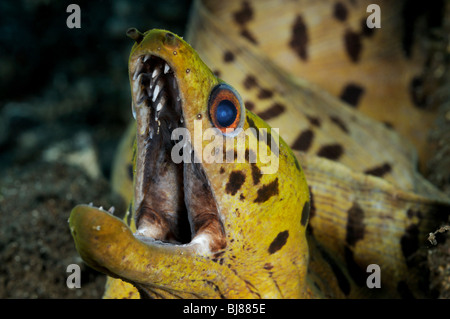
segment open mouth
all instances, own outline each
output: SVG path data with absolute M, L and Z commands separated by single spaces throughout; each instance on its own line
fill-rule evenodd
M 201 164 L 192 161 L 176 163 L 172 160 L 172 148 L 180 141 L 171 139 L 173 129 L 184 128 L 183 109 L 175 73 L 166 61 L 154 55 L 148 54 L 139 57 L 130 69 L 132 82 L 133 112 L 137 122 L 137 142 L 134 203 L 137 231 L 135 235 L 141 240 L 179 245 L 192 245 L 204 253 L 213 252 L 224 248 L 226 244 L 224 226 L 213 193 Z M 191 160 L 195 155 L 190 145 L 181 149 L 181 152 L 189 150 Z

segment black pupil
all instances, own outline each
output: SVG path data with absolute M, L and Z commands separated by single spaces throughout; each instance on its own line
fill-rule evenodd
M 216 109 L 216 118 L 218 123 L 223 127 L 227 127 L 232 124 L 235 120 L 237 115 L 237 111 L 235 106 L 231 101 L 227 100 L 222 100 L 218 105 Z

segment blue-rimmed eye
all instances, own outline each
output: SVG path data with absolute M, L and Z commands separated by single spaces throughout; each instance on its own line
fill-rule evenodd
M 224 83 L 223 83 L 216 86 L 211 92 L 209 100 L 209 113 L 212 123 L 225 134 L 233 132 L 241 124 L 241 118 L 243 115 L 240 99 L 236 91 L 230 86 Z
M 237 111 L 235 106 L 231 101 L 227 100 L 222 100 L 217 106 L 215 115 L 218 123 L 223 127 L 227 127 L 231 125 L 236 119 L 237 115 Z

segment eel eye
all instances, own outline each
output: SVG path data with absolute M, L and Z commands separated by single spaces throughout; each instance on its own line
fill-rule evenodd
M 210 95 L 208 104 L 209 110 L 209 114 L 211 121 L 215 127 L 219 129 L 222 133 L 227 135 L 234 132 L 238 128 L 243 126 L 242 116 L 244 115 L 243 107 L 239 95 L 232 87 L 227 84 L 222 83 L 214 87 Z

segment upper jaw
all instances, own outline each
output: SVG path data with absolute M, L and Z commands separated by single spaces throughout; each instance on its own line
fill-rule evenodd
M 203 255 L 223 249 L 226 245 L 224 229 L 220 212 L 208 180 L 201 164 L 191 162 L 176 164 L 171 157 L 172 148 L 178 142 L 171 139 L 173 130 L 177 128 L 186 129 L 183 113 L 182 101 L 176 74 L 167 61 L 151 53 L 139 55 L 130 66 L 130 79 L 132 91 L 132 111 L 137 123 L 137 141 L 135 178 L 134 209 L 137 231 L 135 235 L 139 238 L 154 244 L 168 243 L 192 247 Z M 194 156 L 192 147 L 187 145 L 191 152 L 191 156 Z

